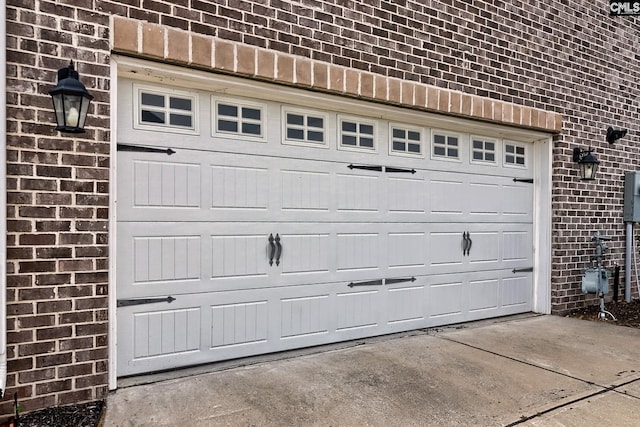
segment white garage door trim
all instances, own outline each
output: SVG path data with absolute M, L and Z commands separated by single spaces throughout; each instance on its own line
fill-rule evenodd
M 401 109 L 350 100 L 239 79 L 218 76 L 175 67 L 118 57 L 114 59 L 112 69 L 112 142 L 111 197 L 110 240 L 111 244 L 110 273 L 110 388 L 117 387 L 116 360 L 117 344 L 115 270 L 117 259 L 116 248 L 116 211 L 117 197 L 115 185 L 117 178 L 115 147 L 117 143 L 117 108 L 132 108 L 126 105 L 117 105 L 117 78 L 124 77 L 142 78 L 152 84 L 160 83 L 224 92 L 233 95 L 245 95 L 295 104 L 311 106 L 323 101 L 330 104 L 333 111 L 382 117 L 391 121 L 398 120 L 406 123 L 412 119 L 417 123 L 428 121 L 429 127 L 453 130 L 463 128 L 466 132 L 498 138 L 533 142 L 535 161 L 534 178 L 534 271 L 533 280 L 534 292 L 533 311 L 547 313 L 550 309 L 550 234 L 551 142 L 548 134 L 437 115 L 413 112 Z

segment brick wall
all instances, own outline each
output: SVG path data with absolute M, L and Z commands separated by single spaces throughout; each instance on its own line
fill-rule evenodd
M 6 396 L 0 407 L 0 414 L 11 414 L 14 392 L 24 412 L 49 406 L 101 399 L 107 391 L 107 329 L 108 252 L 109 104 L 108 15 L 91 10 L 91 1 L 7 1 L 7 193 L 8 372 Z M 55 129 L 55 121 L 48 91 L 56 83 L 56 69 L 68 66 L 70 58 L 74 60 L 82 81 L 95 98 L 89 114 L 87 133 L 80 135 L 59 134 Z
M 610 258 L 623 264 L 622 183 L 624 170 L 635 169 L 640 153 L 633 143 L 638 130 L 639 67 L 633 41 L 640 29 L 632 17 L 609 17 L 607 1 L 514 1 L 404 0 L 385 1 L 325 0 L 271 1 L 219 0 L 56 0 L 7 0 L 8 208 L 8 395 L 0 406 L 0 413 L 10 413 L 14 392 L 25 410 L 104 397 L 107 381 L 107 320 L 109 129 L 109 16 L 113 14 L 328 63 L 561 114 L 564 118 L 562 132 L 555 138 L 554 155 L 552 286 L 553 311 L 560 313 L 585 302 L 578 283 L 581 272 L 591 253 L 590 238 L 594 228 L 614 237 Z M 55 82 L 55 72 L 71 59 L 75 60 L 83 82 L 94 96 L 86 134 L 71 137 L 56 133 L 48 91 Z M 594 183 L 580 183 L 571 156 L 572 147 L 592 145 L 601 163 L 600 178 Z M 607 126 L 629 128 L 629 135 L 612 148 L 603 140 Z

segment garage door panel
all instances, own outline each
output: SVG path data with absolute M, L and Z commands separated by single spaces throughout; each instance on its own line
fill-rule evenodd
M 255 210 L 267 212 L 269 206 L 268 200 L 270 181 L 269 170 L 265 168 L 234 166 L 227 166 L 211 165 L 211 180 L 210 184 L 211 192 L 211 204 L 212 214 L 215 215 L 215 211 L 220 210 Z
M 387 256 L 389 268 L 392 269 L 412 267 L 419 268 L 425 268 L 427 259 L 427 233 L 418 231 L 410 232 L 397 232 L 389 232 L 387 238 L 388 256 Z
M 392 177 L 387 177 L 386 194 L 385 194 L 388 205 L 388 212 L 395 221 L 402 221 L 402 215 L 415 217 L 418 213 L 422 215 L 428 211 L 427 201 L 428 191 L 425 181 L 423 177 Z
M 446 277 L 444 278 L 434 278 L 431 282 L 428 289 L 427 304 L 427 314 L 430 319 L 437 319 L 436 322 L 449 323 L 453 323 L 463 321 L 464 315 L 463 310 L 465 309 L 463 296 L 463 283 L 459 278 L 453 277 Z
M 266 246 L 268 241 L 264 235 L 250 234 L 245 235 L 215 235 L 210 237 L 211 245 L 211 279 L 238 278 L 258 277 L 263 278 L 267 277 L 269 265 L 267 261 Z
M 230 304 L 218 304 L 210 306 L 211 316 L 211 348 L 244 345 L 262 342 L 266 342 L 268 337 L 268 306 L 267 301 L 254 301 Z
M 331 207 L 331 191 L 332 185 L 331 178 L 331 174 L 327 172 L 313 172 L 302 170 L 282 170 L 281 175 L 282 211 L 313 211 L 328 212 Z
M 336 297 L 337 329 L 337 331 L 370 328 L 377 327 L 381 319 L 377 308 L 379 304 L 380 294 L 379 290 L 364 290 L 362 291 L 354 291 L 338 293 Z
M 281 316 L 281 338 L 285 339 L 320 334 L 328 334 L 331 326 L 328 316 L 323 314 L 331 310 L 330 299 L 329 294 L 323 294 L 293 298 L 284 298 L 280 300 Z
M 413 281 L 412 284 L 407 286 L 397 286 L 387 289 L 386 304 L 387 302 L 387 323 L 391 325 L 395 325 L 420 322 L 423 322 L 425 317 L 425 287 L 423 284 L 413 285 Z
M 137 207 L 169 207 L 198 208 L 200 204 L 200 180 L 201 170 L 198 164 L 151 160 L 135 160 L 133 164 L 132 183 L 133 181 L 133 205 Z

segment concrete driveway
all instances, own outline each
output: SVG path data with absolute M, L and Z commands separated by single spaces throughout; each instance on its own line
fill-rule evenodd
M 482 426 L 580 426 L 591 425 L 640 426 L 640 330 L 617 326 L 603 322 L 592 322 L 554 316 L 531 316 L 508 318 L 415 332 L 315 349 L 308 353 L 301 352 L 209 366 L 214 372 L 192 372 L 191 376 L 171 379 L 151 377 L 154 382 L 144 385 L 129 385 L 132 381 L 123 381 L 122 386 L 108 397 L 104 426 Z

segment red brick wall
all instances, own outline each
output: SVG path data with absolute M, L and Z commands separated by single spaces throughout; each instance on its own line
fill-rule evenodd
M 8 226 L 8 388 L 0 413 L 10 413 L 14 392 L 25 410 L 104 397 L 107 388 L 108 192 L 109 164 L 109 15 L 115 14 L 384 75 L 416 81 L 480 96 L 561 113 L 565 120 L 554 145 L 552 289 L 553 311 L 559 313 L 585 302 L 579 284 L 580 274 L 591 254 L 590 239 L 594 228 L 614 237 L 609 258 L 623 264 L 622 184 L 624 170 L 636 169 L 640 153 L 634 142 L 638 133 L 638 55 L 634 43 L 640 26 L 633 17 L 609 17 L 607 1 L 519 1 L 299 0 L 295 1 L 195 0 L 7 0 Z M 55 71 L 67 64 L 73 58 L 86 86 L 94 96 L 86 134 L 73 136 L 56 133 L 48 91 L 55 82 Z M 573 147 L 591 145 L 601 162 L 600 178 L 593 184 L 580 183 L 570 154 Z M 612 148 L 603 140 L 607 126 L 629 128 L 629 135 Z

